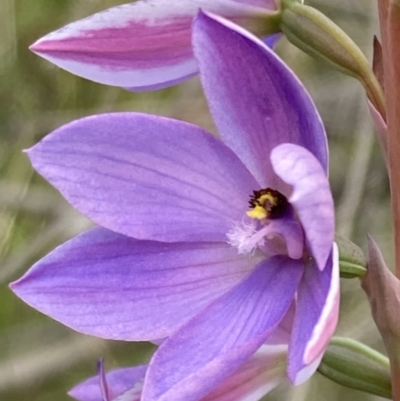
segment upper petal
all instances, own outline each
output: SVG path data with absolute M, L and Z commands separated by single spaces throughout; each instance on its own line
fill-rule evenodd
M 160 0 L 146 1 L 142 0 L 112 8 L 71 24 L 44 37 L 31 46 L 32 50 L 55 64 L 77 75 L 102 83 L 142 90 L 159 88 L 176 83 L 196 73 L 197 66 L 192 54 L 190 33 L 192 21 L 199 9 L 205 9 L 238 21 L 249 27 L 256 28 L 254 19 L 266 13 L 265 7 L 272 8 L 272 0 Z
M 112 399 L 123 393 L 135 385 L 135 384 L 143 379 L 147 369 L 146 365 L 132 367 L 122 368 L 111 371 L 107 373 L 105 379 Z M 95 376 L 79 384 L 69 391 L 68 394 L 79 401 L 103 401 L 100 385 L 102 378 L 98 376 Z
M 194 53 L 198 61 L 202 83 L 209 103 L 210 109 L 223 141 L 236 153 L 258 181 L 262 188 L 272 186 L 279 190 L 279 182 L 271 167 L 269 156 L 272 149 L 280 143 L 288 142 L 303 146 L 313 153 L 326 171 L 328 157 L 325 131 L 317 111 L 310 97 L 301 83 L 287 66 L 267 46 L 247 32 L 232 23 L 215 16 L 201 13 L 194 23 L 193 34 Z
M 226 234 L 232 226 L 233 222 L 242 219 L 247 207 L 248 197 L 256 184 L 252 176 L 230 149 L 211 135 L 196 126 L 170 119 L 135 113 L 113 113 L 81 119 L 60 128 L 27 152 L 35 169 L 57 188 L 72 205 L 98 224 L 111 230 L 136 238 L 169 242 L 182 241 L 226 241 Z
M 290 144 L 282 144 L 273 149 L 271 156 L 271 161 L 276 174 L 285 182 L 293 187 L 292 193 L 289 200 L 294 207 L 302 224 L 309 248 L 316 261 L 319 268 L 323 269 L 330 254 L 333 241 L 335 228 L 333 200 L 327 176 L 318 160 L 306 149 L 296 145 Z
M 240 366 L 261 346 L 268 336 L 277 326 L 289 308 L 303 271 L 302 262 L 278 255 L 263 261 L 237 286 L 211 304 L 183 326 L 165 341 L 154 355 L 149 367 L 143 390 L 143 401 L 197 401 L 209 393 Z
M 147 241 L 138 241 L 101 228 L 95 228 L 73 239 L 59 247 L 32 267 L 24 277 L 10 285 L 14 292 L 28 304 L 53 318 L 78 331 L 100 337 L 123 340 L 142 340 L 157 339 L 168 336 L 180 326 L 213 301 L 237 284 L 257 262 L 238 255 L 235 249 L 224 243 L 178 243 L 170 244 Z
M 339 312 L 339 254 L 335 243 L 325 269 L 321 272 L 313 261 L 306 268 L 298 289 L 296 314 L 293 325 L 291 341 L 289 347 L 289 353 L 288 374 L 291 381 L 295 384 L 300 384 L 307 380 L 317 369 L 326 347 L 337 325 Z

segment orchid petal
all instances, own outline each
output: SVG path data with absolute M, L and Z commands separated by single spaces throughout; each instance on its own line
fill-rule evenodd
M 302 224 L 309 248 L 317 263 L 318 267 L 322 270 L 325 266 L 331 251 L 332 244 L 334 239 L 334 209 L 333 200 L 327 176 L 319 162 L 308 150 L 299 146 L 292 144 L 282 144 L 273 149 L 271 156 L 271 161 L 274 169 L 278 176 L 285 182 L 293 186 L 293 190 L 289 200 L 294 207 Z
M 293 301 L 291 306 L 275 330 L 271 334 L 267 339 L 265 343 L 267 345 L 288 345 L 290 341 L 293 324 L 296 310 L 296 303 L 297 302 Z
M 191 23 L 199 9 L 205 9 L 235 20 L 253 29 L 260 28 L 259 20 L 268 13 L 267 8 L 277 7 L 271 0 L 247 1 L 221 0 L 158 0 L 156 1 L 139 1 L 114 7 L 71 24 L 42 38 L 31 46 L 31 50 L 64 69 L 82 77 L 105 84 L 133 88 L 140 90 L 157 89 L 177 83 L 197 73 L 197 66 L 192 54 L 191 43 Z
M 108 372 L 106 376 L 107 385 L 112 395 L 112 399 L 125 392 L 143 379 L 147 369 L 146 365 L 118 369 Z M 99 376 L 95 376 L 79 384 L 69 391 L 68 394 L 79 401 L 103 401 L 103 399 L 99 384 Z
M 265 44 L 234 24 L 216 16 L 200 13 L 194 24 L 193 33 L 194 52 L 199 64 L 200 75 L 213 117 L 222 139 L 240 158 L 257 180 L 262 189 L 270 185 L 279 191 L 282 184 L 274 173 L 268 156 L 274 147 L 281 143 L 287 142 L 300 145 L 308 149 L 320 162 L 326 172 L 328 158 L 326 136 L 320 117 L 311 99 L 302 84 L 286 65 Z
M 240 366 L 240 368 L 224 381 L 214 390 L 201 401 L 252 401 L 260 399 L 274 388 L 286 378 L 286 362 L 287 346 L 277 345 L 271 346 L 263 345 L 253 356 Z
M 221 142 L 203 130 L 190 124 L 161 117 L 132 113 L 114 113 L 85 118 L 61 127 L 27 152 L 35 169 L 57 188 L 72 205 L 96 223 L 111 230 L 134 238 L 167 242 L 190 241 L 226 241 L 226 235 L 235 221 L 241 220 L 248 206 L 246 201 L 257 183 L 237 157 Z
M 148 241 L 138 241 L 101 228 L 96 228 L 82 234 L 59 247 L 32 267 L 24 277 L 10 285 L 14 292 L 28 304 L 47 315 L 80 332 L 105 338 L 125 340 L 143 340 L 158 339 L 167 336 L 209 304 L 237 284 L 258 261 L 239 256 L 235 249 L 224 243 L 177 243 L 171 244 Z
M 291 342 L 289 346 L 289 352 L 288 375 L 293 384 L 300 384 L 307 380 L 317 369 L 324 352 L 337 325 L 339 310 L 339 260 L 337 247 L 334 243 L 326 268 L 321 272 L 313 261 L 305 268 L 305 272 L 300 283 L 297 295 L 297 305 L 296 314 L 293 326 Z
M 283 318 L 290 306 L 303 271 L 303 262 L 280 256 L 276 256 L 263 261 L 239 284 L 207 307 L 168 338 L 157 351 L 150 363 L 143 390 L 143 401 L 196 401 L 205 396 L 231 374 L 258 349 Z

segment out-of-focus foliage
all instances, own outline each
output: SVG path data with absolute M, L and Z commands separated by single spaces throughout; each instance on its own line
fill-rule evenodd
M 39 37 L 70 22 L 124 1 L 114 0 L 0 0 L 0 312 L 0 400 L 5 401 L 62 401 L 70 399 L 65 392 L 78 382 L 93 374 L 96 360 L 104 355 L 108 368 L 147 361 L 153 349 L 151 345 L 104 341 L 77 334 L 31 309 L 16 298 L 7 287 L 8 283 L 21 275 L 33 263 L 56 246 L 92 224 L 75 212 L 43 179 L 34 173 L 22 150 L 31 146 L 59 125 L 89 114 L 121 110 L 136 110 L 159 114 L 194 122 L 215 132 L 197 78 L 173 88 L 152 93 L 135 94 L 116 88 L 106 87 L 72 76 L 29 52 L 28 46 Z M 390 265 L 392 258 L 388 187 L 384 165 L 377 142 L 374 138 L 362 90 L 358 83 L 317 63 L 283 40 L 277 50 L 304 82 L 315 100 L 327 127 L 331 151 L 331 182 L 336 200 L 338 232 L 364 247 L 366 231 L 372 234 L 380 245 Z M 307 3 L 324 12 L 343 28 L 370 57 L 373 34 L 378 32 L 374 0 L 346 1 L 313 0 Z M 367 303 L 357 280 L 342 282 L 342 311 L 338 334 L 358 339 L 380 350 L 382 346 L 371 318 Z M 283 385 L 267 396 L 267 400 L 338 400 L 344 401 L 373 400 L 378 398 L 342 388 L 316 374 L 312 380 L 298 388 Z

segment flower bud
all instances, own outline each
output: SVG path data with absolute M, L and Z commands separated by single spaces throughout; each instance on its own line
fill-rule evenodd
M 333 337 L 325 353 L 318 370 L 324 376 L 341 385 L 391 399 L 391 387 L 389 362 L 388 358 L 367 346 L 351 339 L 338 337 Z
M 283 0 L 283 10 L 281 18 L 281 29 L 290 42 L 315 58 L 328 63 L 333 67 L 348 75 L 352 76 L 358 79 L 363 85 L 371 102 L 381 115 L 385 118 L 385 101 L 382 89 L 370 66 L 368 61 L 364 55 L 354 42 L 348 37 L 346 33 L 342 30 L 328 18 L 320 12 L 312 7 L 306 6 L 294 0 Z

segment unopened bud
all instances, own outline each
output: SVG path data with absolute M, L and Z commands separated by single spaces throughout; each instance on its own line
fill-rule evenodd
M 392 397 L 390 374 L 390 366 L 388 358 L 369 347 L 357 341 L 351 339 L 338 337 L 333 337 L 325 353 L 318 370 L 321 374 L 335 382 L 344 386 L 380 396 L 388 398 Z
M 349 278 L 364 277 L 367 272 L 367 261 L 362 250 L 355 244 L 348 240 L 340 236 L 336 235 L 335 240 L 339 250 L 339 259 L 340 277 L 345 278 Z
M 381 115 L 385 118 L 386 113 L 385 100 L 382 89 L 370 66 L 368 61 L 364 55 L 354 42 L 348 37 L 346 33 L 322 13 L 312 7 L 306 6 L 294 0 L 282 0 L 283 10 L 281 18 L 281 29 L 288 39 L 292 43 L 308 54 L 320 60 L 328 63 L 333 67 L 348 75 L 355 77 L 361 82 L 366 90 L 368 97 L 371 102 Z

